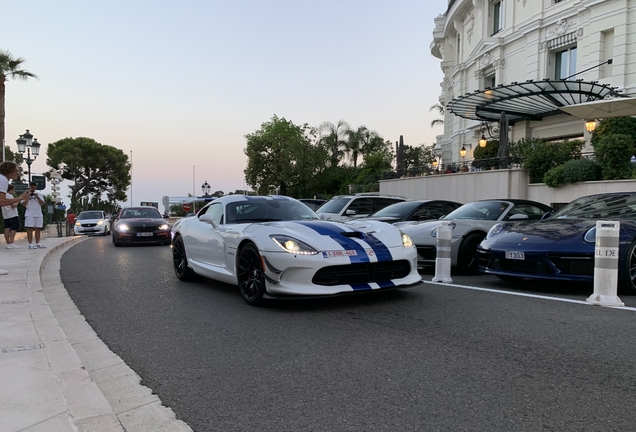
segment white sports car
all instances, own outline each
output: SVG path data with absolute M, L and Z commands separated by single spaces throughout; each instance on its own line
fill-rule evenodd
M 451 250 L 451 266 L 455 267 L 460 273 L 471 274 L 478 272 L 475 256 L 478 246 L 486 236 L 491 227 L 501 221 L 512 221 L 537 220 L 543 218 L 546 214 L 552 212 L 552 208 L 541 203 L 533 201 L 516 199 L 506 199 L 504 200 L 483 200 L 465 204 L 447 215 L 440 220 L 450 221 L 452 227 Z M 401 225 L 400 229 L 411 238 L 417 249 L 418 255 L 418 263 L 420 267 L 431 267 L 435 265 L 437 250 L 437 229 L 440 225 L 440 221 L 431 221 L 427 222 L 414 222 L 409 225 Z
M 198 275 L 238 286 L 245 301 L 252 305 L 259 304 L 264 297 L 295 295 L 313 296 L 332 295 L 420 284 L 421 278 L 417 271 L 417 253 L 408 236 L 392 225 L 377 221 L 339 223 L 320 220 L 312 210 L 297 200 L 282 196 L 255 196 L 231 195 L 217 199 L 200 210 L 197 215 L 181 219 L 172 228 L 173 263 L 176 276 L 183 281 L 187 281 Z

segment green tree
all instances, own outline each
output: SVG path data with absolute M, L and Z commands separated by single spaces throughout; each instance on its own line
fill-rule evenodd
M 607 118 L 600 121 L 597 127 L 592 134 L 591 143 L 594 146 L 604 137 L 608 135 L 619 134 L 630 135 L 636 145 L 636 118 L 630 117 L 618 117 L 616 118 Z
M 21 68 L 21 65 L 26 61 L 22 58 L 13 56 L 8 50 L 0 51 L 0 144 L 5 138 L 5 102 L 6 82 L 10 78 L 25 80 L 32 78 L 36 78 L 38 77 L 34 74 Z
M 617 133 L 604 135 L 593 144 L 595 152 L 596 161 L 601 168 L 603 180 L 614 180 L 632 178 L 632 166 L 630 159 L 633 154 L 634 146 L 634 141 L 630 135 Z
M 434 104 L 429 108 L 429 112 L 434 111 L 435 111 L 443 118 L 439 118 L 432 120 L 430 124 L 431 128 L 432 128 L 438 125 L 443 125 L 444 123 L 445 108 L 443 105 L 439 104 Z
M 80 198 L 89 197 L 101 197 L 103 193 L 107 194 L 108 202 L 123 201 L 127 199 L 126 190 L 129 186 L 131 181 L 130 170 L 130 163 L 127 155 L 121 150 L 111 146 L 101 144 L 90 138 L 79 137 L 77 138 L 65 138 L 48 145 L 47 152 L 47 165 L 53 169 L 59 170 L 63 178 L 75 182 L 69 186 L 71 194 L 71 208 L 75 209 Z
M 563 164 L 572 159 L 577 159 L 581 157 L 581 151 L 585 143 L 583 140 L 567 140 L 556 142 L 548 142 L 537 140 L 532 142 L 532 149 L 526 149 L 525 158 L 522 165 L 527 169 L 530 177 L 530 182 L 535 183 L 542 182 L 546 173 L 552 168 Z
M 247 145 L 244 151 L 248 158 L 247 166 L 244 171 L 247 184 L 261 194 L 267 194 L 274 189 L 278 189 L 279 194 L 299 197 L 308 193 L 309 185 L 316 174 L 324 165 L 327 154 L 325 149 L 314 144 L 316 134 L 315 129 L 310 127 L 306 124 L 298 126 L 287 120 L 274 115 L 271 121 L 262 124 L 260 129 L 251 134 L 245 135 Z
M 347 131 L 346 135 L 345 152 L 349 157 L 353 163 L 353 167 L 357 169 L 357 163 L 359 156 L 363 151 L 364 146 L 368 135 L 370 133 L 364 124 L 363 126 L 359 126 L 356 130 L 351 129 Z
M 335 125 L 328 121 L 321 123 L 318 129 L 318 143 L 327 150 L 331 161 L 331 166 L 337 166 L 339 161 L 344 157 L 347 146 L 346 138 L 351 128 L 349 124 L 343 120 L 341 120 Z

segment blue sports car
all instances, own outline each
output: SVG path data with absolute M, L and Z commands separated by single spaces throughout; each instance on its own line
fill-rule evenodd
M 478 268 L 483 272 L 495 275 L 504 280 L 518 280 L 524 278 L 577 281 L 594 281 L 594 257 L 597 220 L 620 221 L 619 256 L 619 290 L 623 293 L 636 294 L 636 192 L 600 194 L 582 197 L 573 201 L 549 218 L 521 225 L 510 224 L 503 222 L 493 226 L 477 250 Z

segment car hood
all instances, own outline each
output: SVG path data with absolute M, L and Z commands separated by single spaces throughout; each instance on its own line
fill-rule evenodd
M 314 220 L 308 221 L 294 221 L 272 222 L 260 224 L 252 224 L 244 230 L 246 235 L 264 234 L 263 229 L 269 231 L 268 235 L 280 234 L 287 235 L 308 244 L 317 250 L 345 250 L 362 248 L 375 250 L 402 246 L 402 239 L 400 231 L 392 225 L 377 221 L 352 221 L 344 223 Z
M 499 223 L 495 221 L 483 220 L 455 219 L 457 220 L 436 220 L 424 222 L 416 222 L 405 225 L 400 225 L 399 229 L 410 237 L 415 244 L 435 244 L 438 240 L 430 234 L 443 223 L 448 221 L 453 226 L 452 233 L 453 238 L 460 237 L 470 232 L 475 231 L 488 232 L 492 226 Z
M 516 225 L 510 224 L 506 224 L 504 232 L 493 239 L 495 243 L 538 244 L 548 244 L 570 242 L 574 241 L 578 242 L 585 233 L 596 226 L 596 220 L 584 219 L 547 219 L 527 224 L 522 224 Z
M 154 218 L 132 218 L 128 219 L 120 219 L 117 223 L 123 223 L 129 225 L 144 225 L 154 224 L 159 225 L 168 224 L 168 222 L 162 219 Z

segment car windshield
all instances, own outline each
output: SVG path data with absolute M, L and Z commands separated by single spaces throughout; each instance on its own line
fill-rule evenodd
M 345 197 L 341 198 L 338 198 L 330 200 L 321 206 L 316 212 L 317 214 L 326 213 L 335 214 L 339 214 L 345 206 L 351 199 L 350 197 Z
M 508 207 L 509 203 L 502 201 L 477 201 L 479 202 L 468 203 L 460 207 L 447 215 L 443 218 L 448 220 L 455 219 L 487 220 L 497 220 Z
M 259 222 L 301 220 L 314 220 L 318 218 L 314 212 L 304 204 L 298 201 L 292 200 L 268 199 L 250 199 L 246 201 L 231 202 L 226 205 L 226 224 L 236 223 Z
M 162 216 L 158 210 L 154 208 L 130 208 L 128 209 L 123 209 L 120 216 L 121 219 L 140 218 L 162 218 Z
M 370 217 L 381 217 L 404 218 L 407 216 L 419 206 L 422 202 L 402 202 L 400 203 L 392 204 L 372 214 Z
M 102 219 L 104 214 L 100 211 L 87 211 L 85 212 L 81 212 L 78 218 L 79 220 L 98 219 Z
M 636 219 L 636 194 L 609 194 L 605 195 L 596 195 L 583 197 L 573 201 L 554 214 L 553 219 L 558 218 L 562 219 L 567 218 L 598 219 Z

